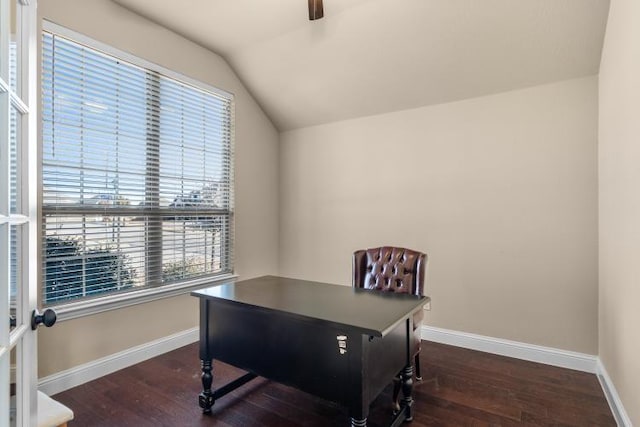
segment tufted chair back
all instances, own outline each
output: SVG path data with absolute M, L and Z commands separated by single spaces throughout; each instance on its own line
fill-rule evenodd
M 385 292 L 410 293 L 417 295 L 423 295 L 424 277 L 426 258 L 426 254 L 405 248 L 384 246 L 382 247 L 356 251 L 353 255 L 353 287 L 377 290 Z

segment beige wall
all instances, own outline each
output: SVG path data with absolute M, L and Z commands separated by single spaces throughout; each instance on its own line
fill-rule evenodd
M 599 79 L 599 266 L 600 296 L 599 303 L 599 355 L 615 386 L 634 425 L 640 425 L 640 310 L 638 306 L 640 299 L 640 59 L 640 3 L 636 0 L 613 0 L 611 4 Z
M 386 244 L 404 246 L 429 253 L 426 291 L 433 298 L 432 311 L 426 316 L 429 325 L 593 354 L 597 353 L 597 78 L 588 77 L 485 97 L 306 128 L 281 134 L 280 274 L 349 285 L 351 280 L 351 254 L 355 249 Z
M 273 125 L 248 93 L 234 73 L 222 58 L 187 40 L 122 8 L 109 0 L 39 0 L 39 13 L 41 17 L 153 62 L 232 93 L 236 95 L 236 244 L 235 249 L 236 271 L 242 278 L 277 273 L 278 207 L 278 134 Z M 197 317 L 197 305 L 195 299 L 188 296 L 174 298 L 60 323 L 55 328 L 39 331 L 39 373 L 41 377 L 195 326 Z

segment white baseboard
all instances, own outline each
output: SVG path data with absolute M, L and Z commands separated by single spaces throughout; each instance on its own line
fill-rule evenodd
M 432 327 L 423 324 L 421 334 L 422 339 L 455 346 L 526 360 L 595 374 L 597 370 L 597 356 L 530 344 L 468 333 Z
M 605 368 L 600 359 L 597 360 L 597 376 L 613 414 L 616 421 L 619 427 L 633 427 L 630 419 L 625 409 L 614 385 Z
M 39 384 L 39 390 L 50 396 L 101 377 L 116 371 L 192 343 L 199 340 L 199 327 L 190 329 L 137 346 L 72 368 L 40 379 Z

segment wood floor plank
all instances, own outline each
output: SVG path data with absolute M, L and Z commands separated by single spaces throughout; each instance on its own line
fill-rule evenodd
M 216 402 L 211 415 L 203 415 L 196 402 L 201 386 L 197 344 L 192 344 L 58 394 L 55 398 L 75 411 L 75 419 L 69 427 L 103 427 L 190 426 L 243 427 L 259 426 L 272 427 L 312 427 L 345 426 L 349 424 L 347 411 L 338 405 L 263 378 L 258 378 L 244 385 Z M 421 356 L 421 365 L 424 381 L 414 383 L 414 427 L 433 426 L 447 427 L 530 426 L 615 426 L 615 422 L 595 375 L 424 341 Z M 381 427 L 390 421 L 391 385 L 373 402 L 369 418 L 369 427 Z M 216 361 L 214 365 L 214 388 L 242 375 L 242 370 Z

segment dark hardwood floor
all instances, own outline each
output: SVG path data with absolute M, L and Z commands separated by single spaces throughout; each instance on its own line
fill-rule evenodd
M 414 420 L 411 426 L 616 426 L 615 422 L 595 375 L 423 341 L 421 356 L 423 380 L 414 386 Z M 203 415 L 197 404 L 197 395 L 200 391 L 200 374 L 197 345 L 192 344 L 56 395 L 55 399 L 70 407 L 76 415 L 69 427 L 100 426 L 231 426 L 238 427 L 261 426 L 349 426 L 347 411 L 337 405 L 262 378 L 258 378 L 217 401 L 211 415 Z M 389 418 L 391 391 L 389 386 L 372 405 L 369 426 L 385 426 Z M 214 387 L 227 382 L 243 372 L 214 360 Z

